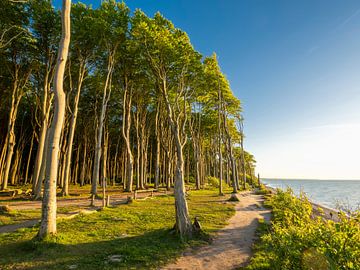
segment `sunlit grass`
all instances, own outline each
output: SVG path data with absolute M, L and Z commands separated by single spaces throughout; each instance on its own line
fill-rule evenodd
M 70 220 L 63 220 L 58 223 L 58 233 L 57 238 L 45 243 L 39 243 L 32 240 L 36 235 L 38 228 L 22 229 L 18 232 L 0 235 L 0 264 L 3 269 L 23 268 L 28 269 L 68 269 L 76 264 L 76 269 L 94 269 L 144 268 L 155 268 L 172 260 L 183 250 L 188 246 L 204 244 L 204 238 L 199 238 L 183 243 L 175 233 L 171 230 L 174 225 L 175 219 L 174 200 L 173 196 L 161 196 L 138 201 L 131 204 L 108 208 L 90 215 L 81 215 Z M 190 191 L 188 199 L 190 213 L 192 220 L 197 216 L 206 234 L 210 234 L 225 225 L 227 221 L 234 213 L 233 204 L 223 202 L 225 197 L 219 197 L 217 188 L 198 191 Z M 108 258 L 112 255 L 119 255 L 119 262 L 111 262 Z

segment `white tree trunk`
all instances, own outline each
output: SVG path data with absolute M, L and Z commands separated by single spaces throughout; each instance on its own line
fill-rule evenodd
M 40 134 L 38 144 L 35 163 L 33 174 L 33 194 L 35 198 L 38 198 L 42 195 L 36 192 L 39 190 L 37 189 L 40 180 L 41 181 L 44 179 L 40 179 L 42 164 L 46 150 L 46 136 L 48 128 L 48 122 L 50 113 L 51 103 L 51 99 L 48 98 L 50 88 L 49 79 L 49 70 L 45 73 L 43 98 L 42 103 L 42 122 L 40 130 Z M 42 186 L 42 183 L 39 184 Z M 40 190 L 41 193 L 41 187 Z
M 77 119 L 78 111 L 78 106 L 82 84 L 85 74 L 85 70 L 86 72 L 84 65 L 81 65 L 79 72 L 77 91 L 74 102 L 74 105 L 72 117 L 70 125 L 70 130 L 68 136 L 68 147 L 65 159 L 66 159 L 65 164 L 65 172 L 64 185 L 62 191 L 62 195 L 64 196 L 68 196 L 69 194 L 70 169 L 71 165 L 73 142 L 75 131 Z
M 41 223 L 38 235 L 39 238 L 42 239 L 48 236 L 56 234 L 56 212 L 57 208 L 56 201 L 56 187 L 58 168 L 58 163 L 59 143 L 65 115 L 65 94 L 63 90 L 63 86 L 64 76 L 70 41 L 70 18 L 71 0 L 63 0 L 62 5 L 62 37 L 60 42 L 54 80 L 55 107 L 54 112 L 54 117 L 49 132 L 48 156 L 46 167 L 46 172 L 44 192 L 44 196 L 42 206 L 42 214 Z
M 175 172 L 175 178 L 174 193 L 175 201 L 176 223 L 176 228 L 179 233 L 181 237 L 192 237 L 192 225 L 190 220 L 188 207 L 185 194 L 184 170 L 183 147 L 180 136 L 179 122 L 175 121 L 174 116 L 173 110 L 172 110 L 167 91 L 166 80 L 163 80 L 163 86 L 161 90 L 163 95 L 168 116 L 168 121 L 171 128 L 172 134 L 174 138 L 177 156 Z
M 123 108 L 123 120 L 122 131 L 123 137 L 125 141 L 126 147 L 126 181 L 125 185 L 127 193 L 132 191 L 133 179 L 133 155 L 131 149 L 130 142 L 130 138 L 131 116 L 131 103 L 132 99 L 131 92 L 129 95 L 128 92 L 127 86 L 126 84 L 124 89 Z
M 97 133 L 97 137 L 95 151 L 93 171 L 92 178 L 92 182 L 91 195 L 97 195 L 97 186 L 99 182 L 100 164 L 102 152 L 101 150 L 102 146 L 102 142 L 104 123 L 108 101 L 110 97 L 111 89 L 111 78 L 114 66 L 114 62 L 113 55 L 110 53 L 108 61 L 108 65 L 107 70 L 108 71 L 104 87 L 103 94 L 102 106 L 100 115 L 100 119 Z M 109 92 L 108 90 L 109 87 Z
M 13 90 L 11 108 L 9 116 L 8 129 L 8 133 L 5 142 L 4 148 L 6 148 L 6 154 L 5 165 L 3 173 L 0 170 L 0 179 L 2 175 L 2 185 L 1 189 L 3 190 L 7 189 L 8 182 L 11 163 L 15 145 L 16 141 L 15 140 L 15 123 L 17 115 L 19 103 L 20 103 L 21 95 L 19 97 L 17 94 L 18 90 L 18 86 L 16 80 L 14 83 Z

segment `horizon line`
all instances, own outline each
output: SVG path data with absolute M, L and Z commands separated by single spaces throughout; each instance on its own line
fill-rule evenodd
M 333 179 L 316 178 L 296 178 L 290 177 L 292 178 L 276 177 L 260 177 L 260 179 L 277 180 L 311 180 L 328 181 L 360 181 L 360 179 L 348 179 L 342 178 L 344 179 L 339 179 L 331 178 Z

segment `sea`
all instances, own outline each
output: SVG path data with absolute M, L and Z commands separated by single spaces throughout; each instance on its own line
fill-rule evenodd
M 296 195 L 299 195 L 301 191 L 305 192 L 307 196 L 312 202 L 334 209 L 350 210 L 352 211 L 360 209 L 360 180 L 313 180 L 309 179 L 297 180 L 273 179 L 261 179 L 262 183 L 270 187 L 275 188 L 287 189 L 289 187 L 293 190 Z

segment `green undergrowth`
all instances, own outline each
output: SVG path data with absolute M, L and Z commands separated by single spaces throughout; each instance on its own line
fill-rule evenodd
M 246 270 L 276 270 L 280 269 L 285 270 L 321 270 L 360 269 L 360 213 L 354 213 L 354 216 L 349 217 L 342 213 L 339 216 L 340 222 L 325 219 L 321 216 L 314 217 L 311 204 L 303 193 L 298 197 L 294 196 L 292 189 L 286 191 L 278 190 L 275 195 L 268 195 L 267 205 L 272 208 L 273 215 L 271 225 L 261 222 L 258 231 L 260 238 L 254 249 L 255 254 Z
M 90 215 L 81 215 L 69 220 L 58 221 L 58 234 L 54 239 L 40 243 L 33 240 L 39 228 L 21 229 L 15 233 L 0 234 L 0 269 L 134 269 L 154 269 L 176 258 L 186 247 L 204 244 L 208 237 L 199 237 L 183 243 L 171 229 L 175 222 L 174 201 L 174 196 L 162 196 L 134 202 L 130 204 L 106 209 Z M 225 225 L 227 220 L 234 214 L 233 204 L 224 203 L 224 197 L 219 197 L 217 188 L 197 191 L 189 191 L 188 200 L 191 218 L 198 217 L 206 236 L 210 235 Z
M 271 191 L 269 189 L 268 190 L 264 184 L 260 184 L 256 190 L 255 191 L 257 195 L 266 195 L 271 194 Z

